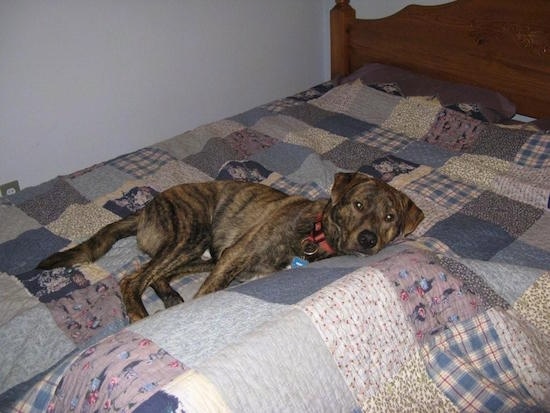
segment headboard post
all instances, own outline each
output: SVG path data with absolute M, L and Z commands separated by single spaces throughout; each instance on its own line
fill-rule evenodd
M 337 0 L 330 13 L 331 50 L 331 78 L 334 79 L 340 76 L 344 76 L 350 74 L 350 60 L 349 29 L 351 24 L 355 19 L 355 10 L 349 4 L 349 0 Z

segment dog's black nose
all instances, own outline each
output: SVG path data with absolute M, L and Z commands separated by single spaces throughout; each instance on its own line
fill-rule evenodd
M 377 243 L 377 238 L 376 234 L 370 231 L 366 230 L 363 230 L 358 236 L 358 241 L 359 243 L 363 248 L 368 249 L 373 248 Z

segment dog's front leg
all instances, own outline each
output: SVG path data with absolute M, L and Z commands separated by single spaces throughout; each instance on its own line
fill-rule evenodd
M 236 244 L 224 251 L 222 255 L 195 295 L 195 298 L 207 294 L 224 289 L 240 274 L 247 270 L 249 270 L 253 265 L 254 256 L 250 256 L 242 251 L 251 251 L 248 249 L 239 247 L 240 244 Z
M 207 294 L 221 290 L 227 287 L 239 274 L 243 272 L 245 268 L 243 262 L 233 262 L 228 260 L 228 261 L 221 262 L 216 265 L 213 270 L 207 277 L 195 295 L 194 298 Z

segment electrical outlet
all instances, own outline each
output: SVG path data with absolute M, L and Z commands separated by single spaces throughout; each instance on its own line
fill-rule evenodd
M 12 195 L 20 191 L 20 189 L 18 181 L 16 180 L 17 181 L 13 181 L 0 185 L 0 197 L 9 196 L 7 195 Z

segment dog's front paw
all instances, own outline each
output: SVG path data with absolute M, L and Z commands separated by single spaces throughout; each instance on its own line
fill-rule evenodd
M 139 293 L 136 298 L 136 292 L 128 278 L 121 280 L 120 287 L 122 299 L 126 312 L 128 318 L 131 324 L 148 316 L 148 314 L 141 300 L 141 296 Z
M 145 315 L 140 312 L 130 311 L 127 310 L 127 316 L 129 320 L 130 323 L 134 323 L 148 316 L 146 312 Z

